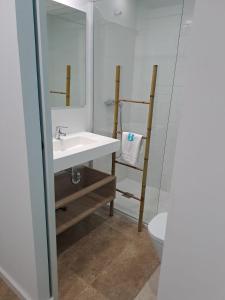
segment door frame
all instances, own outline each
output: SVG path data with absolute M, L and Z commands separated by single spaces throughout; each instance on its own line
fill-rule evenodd
M 57 260 L 56 231 L 55 208 L 54 181 L 53 155 L 52 136 L 51 108 L 48 103 L 48 80 L 47 76 L 48 72 L 47 65 L 47 34 L 46 30 L 47 26 L 46 11 L 46 0 L 33 0 L 34 13 L 35 33 L 36 53 L 37 65 L 38 81 L 39 99 L 40 113 L 42 141 L 43 162 L 46 203 L 46 218 L 48 242 L 49 275 L 50 287 L 50 294 L 54 300 L 58 300 L 58 283 Z

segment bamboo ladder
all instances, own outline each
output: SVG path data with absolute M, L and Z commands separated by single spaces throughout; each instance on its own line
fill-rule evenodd
M 66 97 L 66 106 L 71 106 L 71 90 L 70 92 L 71 88 L 71 65 L 67 65 L 66 68 L 66 90 L 65 92 L 63 91 L 50 90 L 50 93 L 53 94 L 65 95 Z
M 112 172 L 111 170 L 112 175 L 115 175 L 116 169 L 116 164 L 119 164 L 142 172 L 142 182 L 141 195 L 142 196 L 138 197 L 128 192 L 121 190 L 117 188 L 116 190 L 121 193 L 126 197 L 135 199 L 140 202 L 139 216 L 138 225 L 138 229 L 139 233 L 142 229 L 143 221 L 144 206 L 146 187 L 148 168 L 150 145 L 151 134 L 153 115 L 154 104 L 156 85 L 158 65 L 154 65 L 153 67 L 151 83 L 150 92 L 150 97 L 149 101 L 145 101 L 125 99 L 120 99 L 120 73 L 121 69 L 120 65 L 116 66 L 115 91 L 115 96 L 114 119 L 114 125 L 112 137 L 116 139 L 118 135 L 123 133 L 118 130 L 118 120 L 119 106 L 120 102 L 124 102 L 134 104 L 144 104 L 149 106 L 148 112 L 147 125 L 146 136 L 144 137 L 145 141 L 145 149 L 143 169 L 121 162 L 116 159 L 116 153 L 112 153 Z M 110 204 L 110 215 L 113 216 L 114 203 L 113 200 Z

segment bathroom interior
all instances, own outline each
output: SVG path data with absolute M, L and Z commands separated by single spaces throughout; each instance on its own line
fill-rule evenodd
M 102 0 L 93 2 L 93 78 L 92 131 L 98 135 L 120 139 L 125 138 L 124 133 L 129 132 L 143 136 L 134 169 L 124 164 L 116 164 L 114 173 L 112 174 L 112 150 L 95 156 L 86 166 L 98 172 L 92 174 L 74 164 L 72 170 L 69 163 L 62 167 L 59 162 L 54 164 L 55 172 L 56 197 L 58 202 L 56 213 L 58 257 L 59 287 L 60 299 L 72 299 L 72 295 L 80 299 L 129 299 L 144 299 L 144 289 L 151 277 L 158 278 L 166 227 L 167 214 L 170 206 L 169 197 L 182 100 L 184 69 L 188 40 L 192 22 L 193 0 L 185 3 L 181 0 L 160 1 L 154 0 L 140 0 L 120 1 Z M 65 134 L 73 132 L 69 112 L 84 108 L 88 100 L 86 33 L 87 27 L 86 13 L 56 2 L 49 0 L 47 17 L 48 31 L 48 64 L 49 100 L 52 108 L 53 134 L 58 139 Z M 111 208 L 107 204 L 99 209 L 97 205 L 90 209 L 82 198 L 84 207 L 77 202 L 69 202 L 66 188 L 79 193 L 82 176 L 88 181 L 87 186 L 95 184 L 102 175 L 98 171 L 108 174 L 116 175 L 117 182 L 107 181 L 105 193 L 114 198 L 114 216 L 109 216 Z M 120 101 L 118 108 L 117 135 L 112 135 L 115 123 L 114 114 L 117 87 L 119 91 L 119 99 L 139 99 L 148 102 L 150 98 L 153 66 L 158 66 L 157 73 L 152 124 L 147 124 L 148 116 L 148 105 Z M 145 154 L 145 147 L 147 131 L 147 125 L 151 126 L 149 161 L 146 174 L 147 179 L 144 203 L 143 227 L 142 232 L 138 232 L 138 223 L 140 211 L 140 203 L 137 199 L 141 193 L 143 174 L 142 170 Z M 117 147 L 116 160 L 124 163 L 122 142 Z M 152 300 L 157 298 L 157 283 L 152 286 Z M 115 78 L 117 65 L 120 69 L 119 87 Z M 65 183 L 65 176 L 72 180 L 74 187 Z M 54 159 L 58 158 L 58 146 L 53 146 L 55 150 Z M 134 259 L 131 249 L 135 250 L 136 264 L 130 261 Z M 65 112 L 60 116 L 63 106 L 67 106 Z M 96 182 L 88 178 L 88 176 L 96 177 Z M 115 188 L 123 192 L 112 192 Z M 129 270 L 130 276 L 123 277 Z M 56 189 L 63 185 L 63 191 Z M 68 84 L 68 65 L 70 79 Z M 73 209 L 70 203 L 76 203 Z M 122 260 L 129 261 L 123 265 Z M 127 289 L 131 284 L 135 287 Z M 78 197 L 73 195 L 73 201 Z M 139 276 L 132 274 L 136 271 Z M 69 83 L 69 96 L 67 89 Z
M 47 38 L 48 104 L 51 109 L 51 119 L 53 143 L 53 159 L 56 207 L 55 205 L 59 292 L 59 299 L 109 299 L 114 300 L 157 299 L 157 285 L 165 236 L 167 216 L 170 206 L 171 181 L 183 98 L 185 67 L 193 18 L 194 0 L 185 1 L 181 0 L 99 0 L 87 1 L 82 5 L 73 5 L 73 1 L 46 0 L 47 12 L 46 16 L 47 20 L 46 32 Z M 124 147 L 121 139 L 127 138 L 127 134 L 142 136 L 134 165 L 124 159 Z M 155 73 L 156 86 L 152 90 L 152 81 Z M 147 119 L 152 108 L 153 119 Z M 140 207 L 143 203 L 143 217 Z M 150 146 L 146 151 L 146 142 Z M 154 101 L 154 106 L 149 105 Z

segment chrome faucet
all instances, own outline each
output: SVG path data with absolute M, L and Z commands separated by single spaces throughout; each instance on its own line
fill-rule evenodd
M 56 126 L 55 137 L 56 139 L 60 140 L 61 138 L 61 136 L 66 136 L 66 133 L 61 131 L 63 130 L 61 129 L 65 129 L 69 127 L 61 126 Z

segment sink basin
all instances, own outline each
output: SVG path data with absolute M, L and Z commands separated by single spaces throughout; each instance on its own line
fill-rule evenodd
M 106 155 L 118 151 L 120 146 L 120 141 L 115 139 L 100 135 L 87 132 L 78 132 L 80 133 L 71 134 L 61 138 L 61 140 L 53 139 L 53 147 L 54 169 L 55 173 L 70 167 L 76 166 Z
M 83 137 L 82 135 L 80 136 L 68 136 L 67 138 L 63 138 L 59 140 L 54 139 L 53 142 L 53 151 L 55 152 L 60 151 L 64 151 L 68 150 L 72 148 L 84 147 L 92 144 L 96 142 L 94 140 L 87 137 Z

